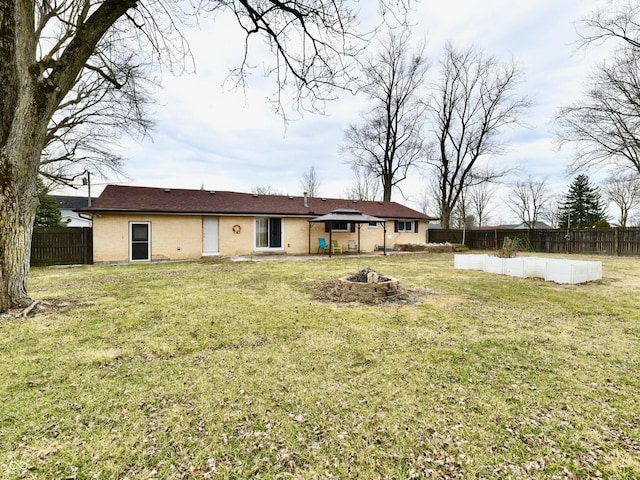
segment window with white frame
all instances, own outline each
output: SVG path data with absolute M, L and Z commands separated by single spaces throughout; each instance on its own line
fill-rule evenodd
M 414 232 L 414 222 L 412 221 L 405 221 L 399 220 L 397 223 L 397 231 L 399 232 L 410 233 Z

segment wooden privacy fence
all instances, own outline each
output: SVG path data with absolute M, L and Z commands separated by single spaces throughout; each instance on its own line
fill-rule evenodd
M 548 229 L 536 229 L 532 230 L 514 229 L 476 229 L 464 231 L 465 243 L 470 249 L 495 250 L 501 248 L 506 237 L 518 239 L 522 249 L 528 249 L 535 252 L 554 253 L 576 253 L 618 255 L 623 256 L 640 255 L 640 226 L 631 228 L 587 229 L 569 231 L 568 238 L 566 230 Z M 448 242 L 455 243 L 463 243 L 463 230 L 429 230 L 429 241 L 436 243 Z
M 78 264 L 93 264 L 93 244 L 92 228 L 84 227 L 61 227 L 59 228 L 35 228 L 32 236 L 31 261 L 31 266 L 63 265 Z

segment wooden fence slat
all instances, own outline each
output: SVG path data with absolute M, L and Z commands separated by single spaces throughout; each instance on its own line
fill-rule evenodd
M 32 236 L 31 259 L 31 265 L 36 266 L 82 264 L 93 264 L 92 228 L 86 227 L 60 227 L 58 228 L 35 228 Z

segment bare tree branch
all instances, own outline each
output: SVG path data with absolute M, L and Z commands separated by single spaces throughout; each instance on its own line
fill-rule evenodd
M 515 94 L 515 89 L 520 80 L 520 73 L 513 63 L 503 64 L 473 48 L 458 51 L 450 43 L 446 48 L 439 83 L 435 85 L 428 107 L 432 121 L 433 153 L 427 160 L 433 171 L 438 187 L 438 192 L 443 228 L 449 228 L 449 219 L 464 190 L 474 185 L 495 180 L 505 175 L 509 169 L 487 168 L 483 171 L 477 168 L 479 160 L 502 153 L 504 146 L 498 134 L 505 129 L 520 122 L 521 112 L 530 105 L 528 100 Z
M 620 213 L 619 222 L 621 227 L 626 227 L 629 221 L 630 213 L 640 205 L 640 175 L 634 172 L 625 174 L 617 173 L 613 174 L 607 178 L 603 185 L 603 189 L 609 201 L 617 206 Z
M 407 29 L 396 31 L 390 29 L 387 36 L 380 43 L 380 51 L 372 58 L 366 59 L 363 63 L 364 84 L 360 88 L 373 104 L 369 111 L 363 114 L 361 123 L 351 124 L 345 133 L 345 139 L 342 150 L 350 155 L 348 162 L 353 166 L 373 174 L 378 177 L 382 185 L 384 201 L 389 201 L 394 187 L 406 179 L 409 171 L 425 154 L 422 130 L 426 108 L 419 98 L 420 90 L 424 83 L 429 64 L 424 55 L 424 46 L 419 47 L 415 53 L 410 53 L 410 35 Z
M 511 193 L 507 200 L 507 205 L 528 228 L 535 228 L 536 224 L 542 216 L 550 198 L 549 191 L 547 185 L 547 179 L 537 180 L 530 175 L 528 175 L 525 180 L 518 180 L 512 188 Z

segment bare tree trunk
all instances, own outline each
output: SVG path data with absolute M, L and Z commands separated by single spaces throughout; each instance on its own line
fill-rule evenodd
M 383 201 L 387 202 L 391 201 L 391 197 L 393 185 L 391 177 L 391 175 L 384 175 L 383 178 Z
M 6 139 L 0 139 L 0 307 L 4 309 L 12 307 L 23 307 L 30 304 L 31 300 L 27 294 L 27 281 L 30 264 L 31 241 L 35 216 L 38 206 L 36 187 L 40 154 L 40 146 L 46 132 L 46 123 L 32 117 L 34 103 L 22 101 L 26 108 L 19 107 L 10 133 Z
M 441 224 L 441 228 L 446 229 L 446 230 L 450 229 L 450 224 L 452 208 L 448 205 L 443 205 L 441 211 L 441 218 L 440 222 Z
M 0 186 L 0 222 L 1 228 L 0 253 L 0 308 L 5 309 L 12 307 L 26 307 L 32 302 L 27 293 L 27 281 L 30 264 L 31 241 L 35 211 L 34 205 L 38 203 L 31 201 L 18 201 L 12 191 L 8 192 Z

